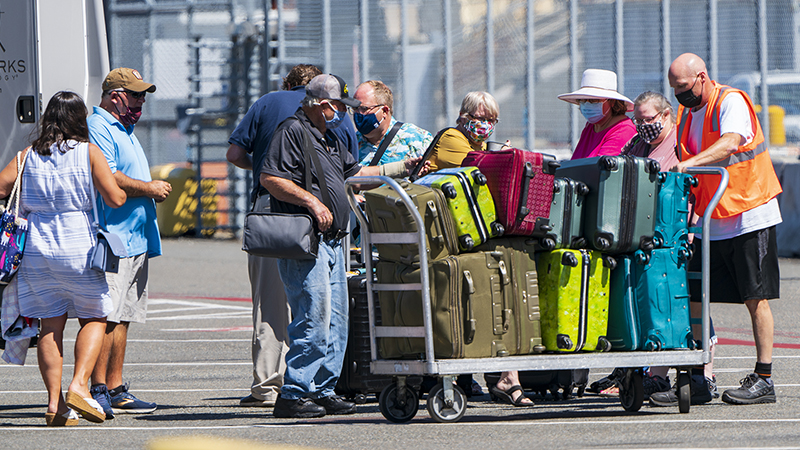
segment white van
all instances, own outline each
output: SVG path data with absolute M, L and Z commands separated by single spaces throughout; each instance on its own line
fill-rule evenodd
M 787 142 L 800 142 L 800 72 L 778 71 L 770 71 L 767 76 L 767 81 L 769 96 L 769 105 L 779 105 L 785 111 L 784 125 Z M 750 97 L 755 105 L 761 105 L 761 72 L 748 72 L 733 75 L 725 84 L 745 91 Z
M 70 90 L 82 96 L 90 112 L 91 106 L 99 103 L 101 92 L 101 84 L 109 69 L 108 51 L 102 0 L 0 0 L 0 135 L 3 139 L 0 145 L 0 167 L 4 167 L 13 157 L 14 153 L 27 146 L 39 118 L 52 95 L 61 90 Z

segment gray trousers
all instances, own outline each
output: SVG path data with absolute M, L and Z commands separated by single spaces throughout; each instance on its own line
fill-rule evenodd
M 285 367 L 285 355 L 288 349 L 289 340 L 287 328 L 290 323 L 290 312 L 283 284 L 280 277 L 276 259 L 248 255 L 248 267 L 253 305 L 253 326 L 252 345 L 253 379 L 250 392 L 258 400 L 275 401 L 281 389 Z M 261 196 L 256 202 L 256 210 L 263 209 L 262 202 L 268 204 L 268 196 Z

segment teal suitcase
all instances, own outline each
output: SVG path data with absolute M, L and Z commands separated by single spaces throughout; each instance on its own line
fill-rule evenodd
M 675 247 L 688 242 L 688 223 L 690 210 L 689 205 L 689 199 L 691 195 L 691 188 L 697 185 L 697 179 L 691 175 L 674 172 L 661 172 L 658 177 L 659 184 L 658 193 L 658 203 L 654 235 L 656 247 Z

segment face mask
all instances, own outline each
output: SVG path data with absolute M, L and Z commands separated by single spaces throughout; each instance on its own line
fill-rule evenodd
M 581 114 L 583 115 L 588 122 L 593 124 L 598 122 L 603 119 L 604 115 L 603 110 L 603 106 L 605 102 L 595 103 L 584 102 L 579 105 Z
M 342 111 L 335 110 L 334 118 L 325 121 L 327 129 L 334 129 L 340 126 L 345 118 L 346 112 Z
M 115 104 L 115 108 L 117 109 L 117 113 L 119 117 L 119 121 L 125 126 L 130 126 L 136 124 L 141 116 L 142 112 L 141 107 L 134 108 L 130 108 L 129 105 L 122 105 L 126 108 L 124 112 L 120 112 L 119 106 Z
M 379 127 L 383 120 L 378 121 L 375 113 L 364 115 L 366 114 L 354 113 L 354 120 L 356 128 L 362 135 L 367 135 Z
M 697 77 L 691 88 L 679 94 L 674 95 L 680 104 L 687 108 L 692 108 L 696 107 L 700 105 L 702 101 L 702 91 L 700 96 L 698 96 L 693 93 L 693 89 L 697 81 Z
M 657 122 L 640 124 L 636 126 L 637 132 L 640 137 L 644 141 L 649 144 L 659 136 L 663 128 L 663 124 L 659 121 Z
M 477 143 L 482 143 L 490 137 L 493 131 L 495 125 L 489 121 L 471 120 L 466 125 L 466 130 L 470 139 Z

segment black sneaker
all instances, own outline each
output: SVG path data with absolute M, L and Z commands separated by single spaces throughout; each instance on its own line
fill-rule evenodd
M 669 378 L 668 376 L 666 379 L 656 375 L 652 375 L 646 374 L 643 379 L 644 397 L 645 399 L 649 399 L 650 395 L 659 392 L 668 392 L 671 388 Z
M 352 414 L 356 412 L 356 406 L 354 402 L 350 402 L 343 400 L 339 395 L 333 395 L 324 397 L 313 400 L 315 404 L 324 407 L 325 413 L 336 415 Z
M 707 403 L 711 401 L 713 397 L 710 388 L 709 380 L 701 375 L 691 376 L 690 386 L 691 394 L 690 405 L 697 405 Z M 669 391 L 663 392 L 657 392 L 651 393 L 649 402 L 651 406 L 678 406 L 679 402 L 677 392 L 677 386 L 673 386 Z
M 776 403 L 776 398 L 773 381 L 771 379 L 764 379 L 753 372 L 740 381 L 741 386 L 736 389 L 729 389 L 723 392 L 722 397 L 722 401 L 731 404 L 743 404 Z
M 325 408 L 316 404 L 311 398 L 287 399 L 279 396 L 275 403 L 273 411 L 273 416 L 277 418 L 312 418 L 323 417 L 327 414 Z

